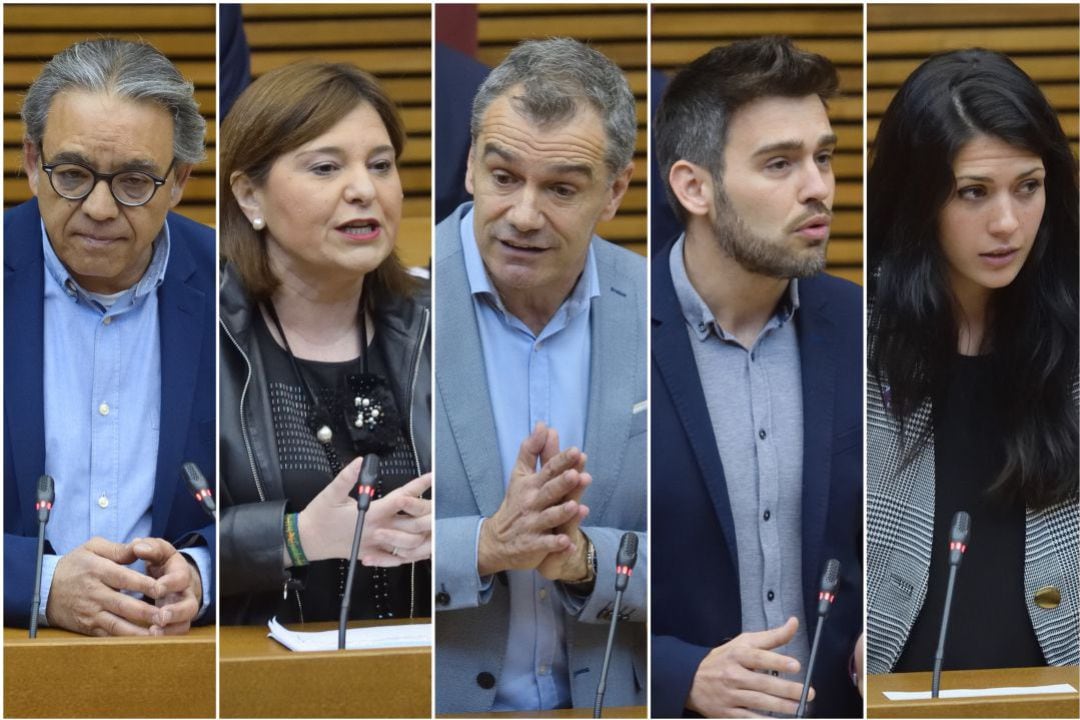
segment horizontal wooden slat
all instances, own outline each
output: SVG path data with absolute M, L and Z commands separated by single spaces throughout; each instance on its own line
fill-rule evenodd
M 663 13 L 655 13 L 652 24 L 653 35 L 667 37 L 701 37 L 705 35 L 716 37 L 753 37 L 776 34 L 788 36 L 801 41 L 807 37 L 862 34 L 862 7 L 847 5 L 825 12 L 819 6 L 802 11 L 792 8 L 780 13 L 774 9 L 762 9 L 758 6 L 724 8 L 722 13 L 697 6 L 682 9 L 665 7 Z
M 827 248 L 827 263 L 832 264 L 858 265 L 862 263 L 862 242 L 861 237 L 856 239 L 833 239 L 829 241 Z
M 414 48 L 380 48 L 340 49 L 332 48 L 328 49 L 266 51 L 251 55 L 251 65 L 253 74 L 257 76 L 282 65 L 303 60 L 315 59 L 330 62 L 344 62 L 351 63 L 371 73 L 378 75 L 384 74 L 399 75 L 430 73 L 431 57 L 429 52 L 419 52 Z
M 422 16 L 426 15 L 430 17 L 431 7 L 429 3 L 373 4 L 351 4 L 285 3 L 245 4 L 241 5 L 244 19 L 288 18 L 293 19 L 309 17 L 338 17 L 352 15 L 392 16 L 397 15 Z
M 123 7 L 115 5 L 51 5 L 48 12 L 43 12 L 40 6 L 11 4 L 4 7 L 4 29 L 43 29 L 54 30 L 63 28 L 85 31 L 119 32 L 128 29 L 155 29 L 178 30 L 213 27 L 216 21 L 216 8 L 215 4 L 193 5 L 128 5 Z
M 392 37 L 395 46 L 400 47 L 411 44 L 430 50 L 430 24 L 420 23 L 411 18 L 371 18 L 318 20 L 304 22 L 300 33 L 295 18 L 280 21 L 245 22 L 245 32 L 251 48 L 257 50 L 267 47 L 310 47 L 316 43 L 320 46 L 354 46 L 365 43 L 374 44 Z
M 595 44 L 600 41 L 608 41 L 628 39 L 635 40 L 645 38 L 647 19 L 643 6 L 638 12 L 621 14 L 554 14 L 534 15 L 525 24 L 519 17 L 490 17 L 483 11 L 478 20 L 478 34 L 485 43 L 506 43 L 515 44 L 523 39 L 542 38 L 564 35 L 571 26 L 581 28 L 583 32 L 574 34 L 578 39 Z
M 1069 27 L 1044 26 L 1013 28 L 979 28 L 978 33 L 978 42 L 981 46 L 994 49 L 1007 54 L 1038 52 L 1043 54 L 1047 53 L 1076 51 L 1078 41 L 1076 25 Z M 932 29 L 923 28 L 912 30 L 879 30 L 874 33 L 872 50 L 875 55 L 916 55 L 923 57 L 932 53 L 956 48 L 956 31 L 952 29 Z
M 647 232 L 647 224 L 645 214 L 618 213 L 612 220 L 598 224 L 597 233 L 600 237 L 614 241 L 645 239 Z
M 853 268 L 838 266 L 830 266 L 827 270 L 828 274 L 862 285 L 864 276 L 861 266 L 857 268 Z
M 1022 23 L 1042 23 L 1055 22 L 1077 24 L 1078 10 L 1076 4 L 1019 4 L 955 3 L 951 4 L 879 4 L 869 4 L 867 18 L 868 30 L 874 30 L 880 27 L 941 26 L 976 26 L 1002 24 L 1015 25 Z
M 126 40 L 147 42 L 173 61 L 183 58 L 206 58 L 212 63 L 215 53 L 215 38 L 213 34 L 203 31 L 182 32 L 128 33 L 109 33 L 109 37 L 113 37 Z M 40 61 L 48 60 L 60 48 L 65 48 L 75 43 L 96 37 L 94 33 L 76 32 L 51 32 L 27 34 L 19 33 L 9 33 L 5 36 L 4 51 L 5 59 L 32 59 Z
M 1011 59 L 1037 82 L 1046 82 L 1075 80 L 1077 73 L 1077 60 L 1075 53 L 1028 57 L 1019 56 Z M 875 86 L 891 86 L 898 87 L 925 58 L 917 59 L 880 59 L 870 61 L 867 71 L 868 85 Z M 868 47 L 873 48 L 872 42 Z
M 658 40 L 654 37 L 652 44 L 652 62 L 657 65 L 673 65 L 683 63 L 687 57 L 692 59 L 704 54 L 721 43 L 714 40 Z M 797 42 L 800 48 L 826 56 L 835 63 L 858 64 L 862 62 L 862 44 L 843 39 L 819 38 L 808 38 Z

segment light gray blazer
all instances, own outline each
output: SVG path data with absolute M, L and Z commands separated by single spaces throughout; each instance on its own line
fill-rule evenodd
M 935 471 L 934 433 L 930 428 L 928 443 L 917 451 L 912 461 L 904 467 L 898 423 L 886 406 L 888 393 L 868 371 L 867 384 L 867 673 L 890 673 L 901 654 L 927 594 L 934 521 Z M 1078 563 L 1078 503 L 1064 502 L 1042 511 L 1027 510 L 1026 521 L 1024 584 L 1025 599 L 1034 630 L 1049 665 L 1074 665 L 1080 662 Z M 911 417 L 905 430 L 913 437 L 920 437 L 932 424 L 932 405 L 928 398 Z M 1035 604 L 1035 592 L 1050 585 L 1058 589 L 1062 598 L 1057 608 L 1047 609 Z
M 496 579 L 489 597 L 482 598 L 476 570 L 476 530 L 479 519 L 496 513 L 504 494 L 504 482 L 479 333 L 459 237 L 459 223 L 470 207 L 467 203 L 437 226 L 435 258 L 436 308 L 436 478 L 435 482 L 436 708 L 438 713 L 490 711 L 506 647 L 510 607 L 508 586 Z M 592 358 L 584 448 L 593 482 L 583 499 L 591 511 L 583 524 L 597 551 L 597 575 L 594 592 L 580 611 L 568 619 L 566 637 L 574 707 L 591 707 L 600 675 L 614 595 L 616 555 L 622 532 L 632 530 L 640 532 L 638 561 L 623 599 L 606 688 L 606 706 L 644 705 L 646 681 L 646 589 L 648 584 L 646 529 L 646 266 L 644 258 L 595 237 L 593 241 L 601 293 L 592 303 L 590 313 Z M 560 590 L 564 606 L 571 608 Z

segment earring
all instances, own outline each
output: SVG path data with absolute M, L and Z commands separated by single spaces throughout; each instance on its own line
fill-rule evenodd
M 256 231 L 262 231 L 265 227 L 265 222 L 263 218 L 259 217 L 255 217 L 251 222 L 252 228 Z

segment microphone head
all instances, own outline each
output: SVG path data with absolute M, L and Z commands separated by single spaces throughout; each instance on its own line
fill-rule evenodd
M 216 510 L 216 504 L 207 480 L 197 465 L 192 462 L 184 462 L 181 468 L 181 473 L 189 491 L 198 503 L 208 511 L 212 512 Z
M 636 562 L 638 550 L 638 536 L 633 532 L 627 532 L 622 535 L 617 555 L 616 576 L 616 592 L 626 590 L 631 575 Z
M 38 518 L 40 522 L 47 522 L 51 510 L 55 499 L 55 490 L 53 478 L 50 475 L 44 474 L 40 476 L 37 484 L 35 508 L 38 513 Z
M 617 556 L 617 564 L 620 566 L 627 566 L 632 570 L 636 563 L 638 548 L 638 537 L 636 533 L 632 532 L 625 532 L 621 538 Z
M 375 486 L 379 473 L 380 459 L 378 455 L 372 453 L 364 457 L 360 471 L 357 492 L 358 509 L 364 512 L 368 509 L 375 492 Z
M 840 562 L 836 559 L 829 559 L 825 565 L 822 576 L 819 594 L 819 598 L 818 613 L 821 618 L 827 615 L 835 599 L 839 582 Z
M 949 565 L 959 565 L 961 561 L 969 543 L 971 524 L 970 515 L 964 511 L 957 511 L 954 515 L 950 526 L 949 547 Z

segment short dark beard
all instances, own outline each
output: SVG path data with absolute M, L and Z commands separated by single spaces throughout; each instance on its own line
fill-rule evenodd
M 749 229 L 731 205 L 730 200 L 718 184 L 715 197 L 716 217 L 712 229 L 720 248 L 746 270 L 753 273 L 783 279 L 810 277 L 821 272 L 826 266 L 826 242 L 810 253 L 800 254 L 792 253 L 785 245 L 782 238 L 769 238 L 756 234 Z M 819 210 L 824 214 L 830 214 L 828 208 L 821 204 Z

